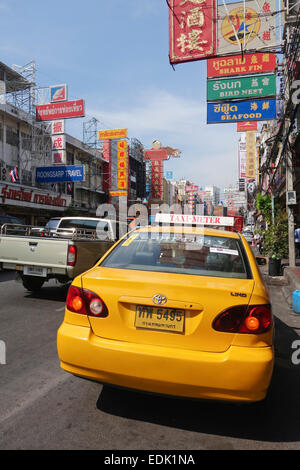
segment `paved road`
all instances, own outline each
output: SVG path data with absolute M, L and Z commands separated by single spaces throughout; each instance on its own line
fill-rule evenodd
M 46 285 L 38 296 L 25 291 L 22 285 L 14 280 L 12 275 L 1 272 L 0 279 L 1 309 L 0 314 L 0 339 L 6 343 L 6 364 L 0 366 L 0 449 L 79 449 L 130 450 L 147 449 L 157 451 L 161 450 L 254 449 L 300 449 L 300 365 L 292 365 L 291 358 L 293 341 L 298 338 L 299 318 L 290 311 L 278 287 L 271 286 L 274 312 L 276 316 L 276 364 L 271 388 L 267 400 L 261 404 L 241 406 L 230 404 L 200 402 L 189 400 L 171 399 L 115 389 L 69 375 L 60 369 L 56 351 L 56 332 L 63 319 L 64 303 L 67 290 L 53 282 Z

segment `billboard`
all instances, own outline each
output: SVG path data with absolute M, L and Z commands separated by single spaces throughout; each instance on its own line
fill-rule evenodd
M 63 166 L 43 167 L 36 167 L 36 182 L 41 183 L 71 182 L 76 181 L 82 181 L 85 179 L 84 174 L 84 165 L 71 165 L 67 166 Z
M 256 75 L 249 77 L 233 77 L 224 79 L 210 80 L 207 81 L 207 101 L 216 101 L 230 99 L 252 99 L 256 97 L 258 98 L 266 96 L 276 96 L 276 79 L 275 75 Z
M 127 136 L 127 129 L 125 128 L 121 129 L 103 130 L 101 130 L 98 132 L 98 136 L 99 140 L 114 139 L 119 139 L 126 138 Z
M 68 118 L 85 117 L 84 104 L 84 100 L 80 99 L 82 100 L 67 101 L 42 105 L 36 105 L 36 120 L 39 121 L 55 120 Z
M 260 3 L 255 0 L 249 0 L 246 2 L 237 2 L 218 5 L 218 25 L 217 29 L 218 43 L 217 55 L 221 56 L 229 54 L 238 54 L 243 50 L 247 51 L 251 50 L 255 51 L 262 50 L 273 49 L 280 44 L 279 38 L 276 37 L 277 27 L 277 15 L 276 0 L 266 0 Z
M 256 53 L 252 53 L 241 55 L 237 55 L 225 57 L 219 57 L 207 60 L 207 78 L 230 76 L 235 75 L 245 75 L 265 73 L 270 72 L 274 72 L 276 67 L 276 55 L 272 53 L 266 52 L 263 53 L 260 52 Z
M 171 64 L 204 59 L 216 55 L 216 29 L 215 25 L 216 11 L 216 0 L 168 0 L 169 12 L 169 59 Z
M 272 99 L 263 99 L 240 101 L 233 101 L 221 103 L 207 103 L 207 123 L 231 123 L 241 121 L 258 121 L 274 119 L 276 118 L 276 99 L 270 98 Z

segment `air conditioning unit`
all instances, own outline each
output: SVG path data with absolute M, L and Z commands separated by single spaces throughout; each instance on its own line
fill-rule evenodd
M 297 204 L 296 193 L 296 191 L 287 191 L 286 195 L 287 201 L 287 205 L 293 205 Z

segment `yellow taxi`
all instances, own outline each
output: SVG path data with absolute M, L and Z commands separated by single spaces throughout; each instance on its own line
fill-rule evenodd
M 260 401 L 265 398 L 271 381 L 274 359 L 273 344 L 273 322 L 269 295 L 261 276 L 254 256 L 248 243 L 241 234 L 207 226 L 157 226 L 139 227 L 129 233 L 114 245 L 93 268 L 74 279 L 68 291 L 64 321 L 58 330 L 57 345 L 62 369 L 73 374 L 108 384 L 144 391 L 175 396 L 246 402 Z

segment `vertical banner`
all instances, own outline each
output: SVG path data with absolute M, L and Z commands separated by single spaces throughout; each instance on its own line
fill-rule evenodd
M 246 177 L 255 179 L 256 177 L 256 172 L 255 168 L 256 160 L 256 132 L 252 131 L 248 131 L 246 134 Z
M 125 140 L 121 140 L 119 141 L 118 142 L 118 169 L 117 184 L 117 188 L 118 190 L 127 191 L 128 171 L 127 147 L 127 141 Z
M 204 59 L 215 55 L 216 51 L 216 0 L 168 0 L 169 10 L 169 59 L 171 64 Z
M 151 162 L 151 196 L 152 198 L 157 200 L 161 200 L 163 196 L 163 161 L 161 160 L 157 160 L 153 159 Z

